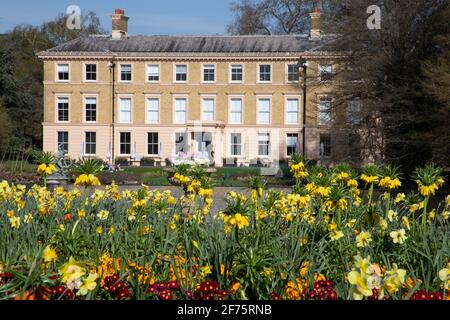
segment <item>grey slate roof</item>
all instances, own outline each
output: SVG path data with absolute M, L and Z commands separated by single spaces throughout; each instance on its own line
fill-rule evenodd
M 332 36 L 327 36 L 323 37 L 319 40 L 311 40 L 305 35 L 242 36 L 128 36 L 121 39 L 113 39 L 109 36 L 92 35 L 78 38 L 53 48 L 46 51 L 46 53 L 85 52 L 144 53 L 289 53 L 326 51 L 331 50 L 331 44 L 335 38 Z

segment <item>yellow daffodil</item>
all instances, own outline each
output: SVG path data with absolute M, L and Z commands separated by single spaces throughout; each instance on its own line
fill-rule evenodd
M 392 210 L 389 210 L 387 214 L 387 217 L 390 222 L 396 221 L 398 216 L 398 213 Z
M 29 214 L 24 215 L 24 222 L 27 224 L 31 223 L 33 219 L 33 215 L 31 213 Z
M 49 246 L 47 246 L 44 250 L 43 252 L 44 262 L 51 263 L 56 261 L 58 257 L 56 251 Z
M 357 247 L 367 247 L 372 240 L 371 234 L 367 231 L 364 231 L 360 233 L 356 238 Z
M 84 296 L 88 294 L 88 292 L 92 291 L 96 288 L 97 284 L 96 285 L 96 280 L 98 277 L 99 276 L 95 273 L 90 273 L 83 281 L 77 293 L 77 295 L 79 295 Z
M 96 233 L 98 234 L 102 234 L 103 232 L 103 227 L 102 226 L 98 226 L 96 229 Z
M 344 233 L 341 231 L 337 230 L 335 231 L 330 234 L 330 238 L 332 241 L 336 241 L 342 238 L 343 236 L 344 238 Z
M 78 289 L 81 285 L 80 277 L 81 278 L 86 273 L 85 269 L 81 266 L 81 264 L 74 260 L 71 256 L 68 262 L 67 262 L 60 268 L 58 272 L 61 277 L 61 282 L 66 284 L 67 285 L 71 284 L 73 285 L 72 289 L 74 288 Z
M 407 196 L 403 193 L 399 193 L 399 195 L 398 193 L 394 200 L 394 203 L 397 204 L 403 201 L 406 197 Z
M 404 242 L 407 238 L 405 235 L 406 232 L 405 229 L 399 229 L 401 230 L 393 231 L 390 233 L 390 237 L 393 239 L 393 243 L 403 244 Z
M 104 220 L 108 219 L 109 213 L 109 211 L 105 210 L 101 210 L 97 215 L 97 216 L 100 220 Z
M 14 216 L 10 218 L 9 217 L 10 224 L 12 228 L 18 229 L 20 226 L 21 221 L 20 217 L 16 217 Z
M 447 267 L 439 271 L 438 275 L 440 280 L 444 283 L 444 287 L 446 290 L 450 289 L 450 262 L 449 262 Z

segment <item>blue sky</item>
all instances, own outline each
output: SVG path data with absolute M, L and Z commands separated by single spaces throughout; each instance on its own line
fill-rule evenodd
M 129 33 L 133 35 L 142 34 L 192 35 L 199 34 L 225 34 L 226 26 L 232 19 L 230 8 L 231 0 L 100 0 L 9 0 L 2 2 L 0 13 L 0 34 L 12 29 L 16 24 L 24 24 L 39 25 L 43 22 L 54 19 L 60 13 L 64 13 L 69 5 L 78 5 L 82 11 L 93 11 L 100 17 L 103 28 L 111 30 L 111 15 L 115 8 L 122 8 L 130 18 L 129 25 Z

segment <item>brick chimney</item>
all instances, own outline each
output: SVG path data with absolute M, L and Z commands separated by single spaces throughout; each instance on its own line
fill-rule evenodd
M 129 17 L 125 16 L 125 11 L 122 9 L 116 9 L 114 14 L 112 16 L 112 38 L 115 39 L 119 39 L 123 37 L 121 36 L 127 36 L 128 34 L 128 23 Z
M 320 39 L 322 34 L 322 29 L 323 25 L 321 9 L 315 4 L 314 8 L 312 13 L 310 13 L 311 22 L 310 39 L 313 40 Z

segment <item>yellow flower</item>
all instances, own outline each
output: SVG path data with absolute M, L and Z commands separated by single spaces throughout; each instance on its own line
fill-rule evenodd
M 207 265 L 205 266 L 200 269 L 201 275 L 202 277 L 206 277 L 207 275 L 212 274 L 211 266 Z
M 388 227 L 388 222 L 384 219 L 380 219 L 379 224 L 380 229 L 383 231 L 385 231 Z
M 84 279 L 82 284 L 79 289 L 77 293 L 77 295 L 81 295 L 83 296 L 87 295 L 89 291 L 92 291 L 97 287 L 96 280 L 98 277 L 99 276 L 95 273 L 90 273 L 89 276 Z
M 195 248 L 199 249 L 199 246 L 197 241 L 193 240 L 192 239 L 192 243 Z
M 357 220 L 356 219 L 352 219 L 350 220 L 346 223 L 346 227 L 350 228 L 354 228 L 355 224 L 356 226 L 356 222 Z
M 398 195 L 397 193 L 396 199 L 395 197 L 394 203 L 397 204 L 403 201 L 406 197 L 404 193 L 399 193 Z
M 106 220 L 108 218 L 109 214 L 110 213 L 106 210 L 101 210 L 97 215 L 97 217 L 101 220 Z
M 20 226 L 20 217 L 14 217 L 16 216 L 9 218 L 10 223 L 12 228 L 18 229 Z
M 83 210 L 79 209 L 78 211 L 77 209 L 77 215 L 79 219 L 81 219 L 85 217 L 86 216 L 86 212 Z
M 367 231 L 363 231 L 356 237 L 357 247 L 367 247 L 370 242 L 372 241 L 371 234 Z
M 444 282 L 444 287 L 446 290 L 450 288 L 450 263 L 449 261 L 447 268 L 443 268 L 443 269 L 439 271 L 438 275 L 440 280 L 443 282 Z
M 232 285 L 230 289 L 230 293 L 232 294 L 236 294 L 239 290 L 241 286 L 240 282 L 236 281 L 232 284 Z
M 387 214 L 387 217 L 390 222 L 394 222 L 392 221 L 397 220 L 398 214 L 398 213 L 392 210 L 389 210 Z
M 419 184 L 418 189 L 421 195 L 425 197 L 427 197 L 434 196 L 436 191 L 440 188 L 439 187 L 436 183 L 434 183 L 430 185 L 424 185 L 420 183 Z
M 91 174 L 83 174 L 76 178 L 75 185 L 78 186 L 86 186 L 84 187 L 93 186 L 100 186 L 101 184 L 99 180 L 95 175 Z
M 257 210 L 256 213 L 256 219 L 258 220 L 262 220 L 266 218 L 267 216 L 268 218 L 268 215 L 266 211 L 261 210 Z
M 96 229 L 96 233 L 98 234 L 102 234 L 103 233 L 103 229 L 102 226 L 98 226 Z
M 347 181 L 347 187 L 353 188 L 357 188 L 358 187 L 358 183 L 357 180 L 353 179 L 351 179 Z
M 402 219 L 402 226 L 408 230 L 410 229 L 410 227 L 409 220 L 407 216 L 403 216 Z
M 24 217 L 24 222 L 27 224 L 31 223 L 33 219 L 33 217 L 31 213 L 30 214 L 26 214 Z
M 368 285 L 367 281 L 367 277 L 363 274 L 355 270 L 352 271 L 347 274 L 347 279 L 352 286 L 353 284 L 352 290 L 353 298 L 356 300 L 361 300 L 365 297 L 368 297 L 372 295 L 372 288 Z
M 168 226 L 170 230 L 174 231 L 175 229 L 176 231 L 177 225 L 173 222 L 174 221 L 170 222 Z
M 272 269 L 268 267 L 264 267 L 263 271 L 261 273 L 262 276 L 266 277 L 270 277 L 274 274 L 273 273 Z
M 15 215 L 14 211 L 12 210 L 8 210 L 7 213 L 7 217 L 10 218 L 14 217 Z
M 401 286 L 405 281 L 406 274 L 406 270 L 402 269 L 398 269 L 398 265 L 394 263 L 393 265 L 393 269 L 389 271 L 387 271 L 384 280 L 383 288 L 388 291 L 389 294 L 392 294 L 398 291 Z
M 56 167 L 52 164 L 40 164 L 37 169 L 37 173 L 39 174 L 46 175 L 50 175 L 54 172 L 56 171 Z
M 75 286 L 71 288 L 77 288 L 77 289 L 81 286 L 81 282 L 79 282 L 80 279 L 86 272 L 82 266 L 71 257 L 70 257 L 69 261 L 64 264 L 59 270 L 59 274 L 61 275 L 61 281 L 67 285 L 72 284 Z
M 407 238 L 405 235 L 405 229 L 399 229 L 401 230 L 393 231 L 390 234 L 390 235 L 393 240 L 394 244 L 395 243 L 403 244 L 404 242 Z
M 115 229 L 112 225 L 109 229 L 108 234 L 110 235 L 114 235 L 115 231 Z
M 450 211 L 443 211 L 441 214 L 442 219 L 444 220 L 448 220 L 450 216 Z
M 332 241 L 336 241 L 343 237 L 344 237 L 344 233 L 341 231 L 335 230 L 337 231 L 335 231 L 330 234 L 330 238 Z
M 43 253 L 44 261 L 45 262 L 51 263 L 56 261 L 58 257 L 56 251 L 48 246 L 44 249 Z
M 333 220 L 332 222 L 328 224 L 327 228 L 329 232 L 331 232 L 335 230 L 336 230 L 337 226 L 337 225 Z
M 379 186 L 390 190 L 397 188 L 401 186 L 401 183 L 399 179 L 397 178 L 391 179 L 391 178 L 387 176 L 383 178 L 382 178 L 379 183 Z
M 379 177 L 377 176 L 370 176 L 363 174 L 361 176 L 361 181 L 362 179 L 365 183 L 369 184 L 378 183 L 379 181 Z

